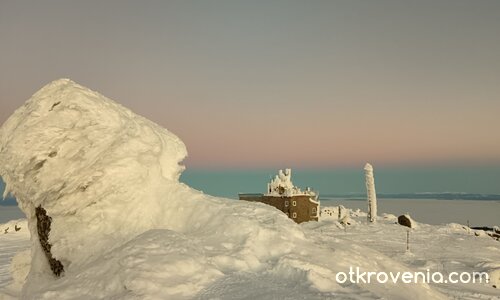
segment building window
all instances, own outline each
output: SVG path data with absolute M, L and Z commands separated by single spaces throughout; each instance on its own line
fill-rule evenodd
M 296 206 L 296 201 L 293 201 L 292 204 L 294 206 Z
M 316 207 L 313 207 L 312 210 L 312 214 L 315 215 L 316 213 Z
M 297 213 L 295 212 L 293 212 L 292 216 L 293 218 L 297 218 Z
M 287 199 L 285 202 L 285 207 L 288 207 L 289 206 L 289 202 Z

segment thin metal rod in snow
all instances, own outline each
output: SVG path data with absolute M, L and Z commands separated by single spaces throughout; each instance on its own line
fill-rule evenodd
M 373 168 L 371 164 L 367 163 L 364 168 L 365 172 L 365 177 L 367 193 L 368 208 L 368 212 L 367 217 L 369 222 L 376 222 L 377 212 L 377 203 L 375 187 L 373 171 Z
M 408 228 L 406 237 L 406 251 L 409 252 L 410 250 L 410 231 Z

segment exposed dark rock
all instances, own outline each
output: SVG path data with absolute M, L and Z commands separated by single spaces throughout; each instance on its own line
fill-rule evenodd
M 57 101 L 59 102 L 54 103 L 50 109 L 49 110 L 49 111 L 53 111 L 54 108 L 61 103 L 61 101 Z
M 479 230 L 487 231 L 491 231 L 495 230 L 491 227 L 481 226 L 483 227 L 470 227 L 470 229 Z
M 500 241 L 500 230 L 496 227 L 486 227 L 482 226 L 484 227 L 471 227 L 471 229 L 484 231 L 487 235 L 498 241 Z M 476 236 L 480 236 L 480 235 L 476 230 L 475 234 Z
M 498 241 L 500 241 L 500 234 L 494 233 L 487 233 L 489 236 Z
M 16 223 L 15 228 L 15 230 L 16 232 L 20 230 L 21 228 L 22 227 L 18 227 Z
M 46 214 L 46 210 L 39 205 L 35 210 L 37 221 L 37 230 L 40 244 L 48 260 L 50 267 L 55 276 L 60 276 L 64 269 L 62 263 L 53 257 L 51 251 L 51 244 L 48 242 L 51 225 L 52 218 Z
M 78 190 L 82 192 L 86 191 L 89 186 L 89 184 L 85 184 L 83 185 L 78 187 Z
M 412 219 L 407 215 L 400 215 L 398 218 L 398 224 L 411 228 L 415 227 L 414 226 Z
M 34 166 L 33 170 L 35 171 L 38 170 L 42 168 L 46 161 L 47 160 L 43 160 L 39 162 Z

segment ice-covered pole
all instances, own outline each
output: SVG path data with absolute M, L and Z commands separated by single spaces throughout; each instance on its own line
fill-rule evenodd
M 367 217 L 369 222 L 374 222 L 376 221 L 377 211 L 377 203 L 375 187 L 373 171 L 373 168 L 371 164 L 367 163 L 366 164 L 364 168 L 365 172 L 365 177 L 367 193 L 368 209 L 368 213 Z

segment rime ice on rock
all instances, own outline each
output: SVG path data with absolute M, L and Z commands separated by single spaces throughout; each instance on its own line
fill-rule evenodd
M 368 221 L 372 222 L 376 222 L 377 212 L 377 203 L 375 187 L 373 171 L 373 168 L 371 164 L 367 163 L 364 168 L 365 172 L 366 187 L 367 191 L 368 211 L 368 216 L 367 214 Z
M 105 97 L 67 79 L 60 79 L 47 85 L 36 93 L 6 121 L 0 129 L 0 175 L 6 183 L 6 194 L 11 193 L 17 198 L 20 207 L 27 216 L 32 239 L 33 261 L 31 276 L 52 272 L 58 276 L 69 267 L 76 265 L 109 248 L 105 241 L 121 241 L 134 232 L 141 232 L 149 228 L 155 220 L 149 211 L 158 197 L 158 191 L 170 184 L 177 183 L 183 168 L 179 163 L 187 154 L 184 144 L 178 137 L 163 128 Z

